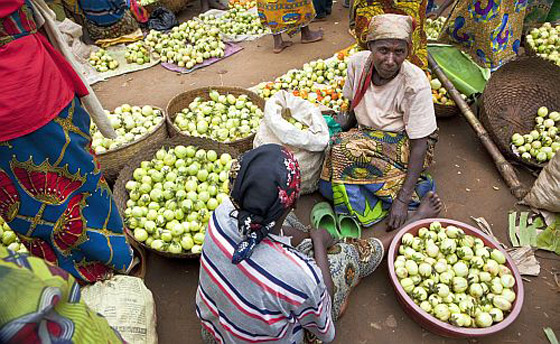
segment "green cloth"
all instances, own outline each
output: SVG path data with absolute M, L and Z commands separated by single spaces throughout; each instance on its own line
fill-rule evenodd
M 479 93 L 482 93 L 490 76 L 490 70 L 487 68 L 482 68 L 477 64 L 466 54 L 454 46 L 444 44 L 430 43 L 428 46 L 428 51 L 445 73 L 449 79 L 459 91 L 467 96 Z
M 550 22 L 554 22 L 560 20 L 560 0 L 555 0 L 553 3 L 546 19 L 546 21 Z
M 341 132 L 342 131 L 341 127 L 339 123 L 335 121 L 333 117 L 329 115 L 323 115 L 324 118 L 327 123 L 329 130 L 329 136 L 331 137 L 337 133 Z

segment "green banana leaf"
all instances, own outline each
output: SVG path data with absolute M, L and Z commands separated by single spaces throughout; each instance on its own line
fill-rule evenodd
M 454 46 L 435 43 L 430 43 L 428 46 L 428 51 L 432 56 L 450 80 L 459 91 L 467 96 L 483 92 L 486 84 L 490 77 L 490 70 L 487 68 L 483 68 L 478 65 L 466 54 Z

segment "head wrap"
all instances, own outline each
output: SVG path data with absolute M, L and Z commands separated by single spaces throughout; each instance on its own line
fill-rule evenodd
M 368 33 L 366 38 L 366 42 L 383 39 L 397 39 L 404 40 L 410 44 L 413 30 L 414 32 L 415 25 L 414 21 L 410 16 L 391 14 L 385 14 L 383 15 L 379 15 L 372 17 L 368 29 Z
M 267 144 L 250 151 L 241 156 L 232 166 L 230 173 L 230 197 L 237 211 L 238 228 L 240 233 L 244 238 L 238 245 L 233 255 L 232 262 L 236 264 L 250 257 L 256 245 L 262 241 L 276 225 L 276 221 L 290 208 L 294 205 L 300 194 L 300 169 L 297 161 L 291 152 L 282 146 L 274 144 Z

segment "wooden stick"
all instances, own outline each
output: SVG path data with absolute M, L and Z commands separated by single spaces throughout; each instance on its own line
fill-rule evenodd
M 509 162 L 504 157 L 492 140 L 484 127 L 476 117 L 466 102 L 462 99 L 460 94 L 451 82 L 432 56 L 428 54 L 429 63 L 431 68 L 453 99 L 461 111 L 462 114 L 471 126 L 486 149 L 493 159 L 498 170 L 508 186 L 511 192 L 517 199 L 521 200 L 525 195 L 528 192 L 519 180 L 515 170 Z

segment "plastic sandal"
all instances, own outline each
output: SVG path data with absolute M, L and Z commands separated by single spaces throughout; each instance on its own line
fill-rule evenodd
M 323 228 L 327 230 L 334 238 L 340 238 L 341 236 L 337 228 L 336 223 L 336 217 L 334 211 L 329 203 L 325 202 L 321 202 L 314 205 L 311 211 L 310 217 L 310 221 L 314 228 Z
M 361 238 L 361 225 L 353 216 L 344 214 L 339 214 L 337 217 L 337 223 L 340 233 L 341 237 L 357 238 Z

